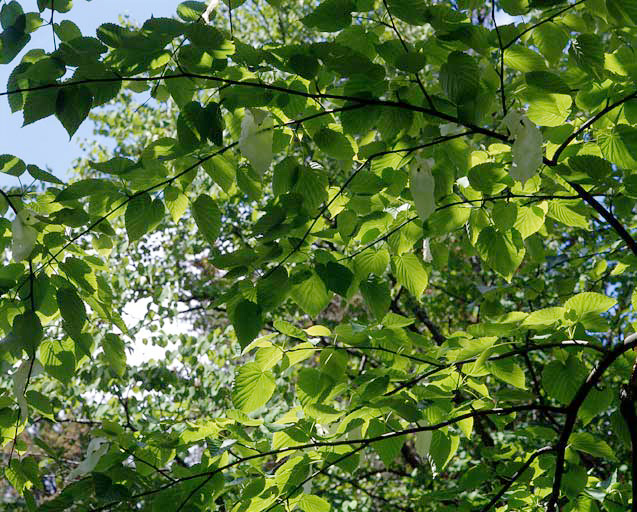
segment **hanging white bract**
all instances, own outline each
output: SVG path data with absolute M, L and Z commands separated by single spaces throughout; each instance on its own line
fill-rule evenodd
M 470 186 L 470 182 L 467 176 L 465 176 L 458 178 L 455 182 L 457 186 L 461 188 L 466 188 Z
M 434 159 L 425 159 L 417 157 L 414 161 L 410 174 L 410 191 L 420 218 L 424 221 L 435 211 L 435 181 L 431 171 L 434 164 Z
M 512 110 L 504 117 L 504 122 L 509 130 L 514 139 L 512 150 L 513 165 L 510 171 L 511 176 L 523 184 L 535 175 L 543 160 L 543 141 L 541 132 L 539 128 L 525 116 L 516 110 Z
M 32 370 L 32 360 L 25 360 L 15 372 L 12 377 L 13 381 L 13 391 L 20 410 L 20 423 L 24 423 L 28 417 L 28 408 L 27 401 L 25 397 L 25 393 L 30 370 Z
M 433 256 L 431 250 L 430 239 L 428 238 L 424 238 L 423 241 L 423 261 L 429 263 L 433 261 Z
M 98 437 L 91 440 L 88 446 L 86 458 L 73 470 L 69 474 L 67 478 L 70 480 L 84 475 L 91 472 L 96 466 L 103 455 L 105 455 L 109 448 L 109 441 L 105 438 Z
M 207 23 L 211 22 L 210 21 L 210 17 L 215 8 L 217 7 L 220 1 L 221 0 L 210 0 L 210 2 L 207 7 L 205 11 L 202 15 L 202 19 Z
M 37 221 L 33 212 L 25 209 L 18 213 L 12 224 L 12 253 L 13 259 L 17 262 L 28 259 L 35 245 L 38 233 L 32 225 Z
M 270 166 L 273 157 L 272 153 L 273 135 L 273 122 L 271 116 L 266 112 L 256 109 L 246 109 L 241 128 L 241 133 L 238 145 L 243 156 L 249 160 L 253 168 L 261 177 Z
M 429 454 L 431 445 L 432 437 L 432 431 L 421 431 L 416 433 L 415 445 L 415 449 L 418 455 L 424 460 L 426 459 Z M 417 425 L 422 427 L 427 425 L 427 422 L 421 421 L 423 422 L 417 422 Z

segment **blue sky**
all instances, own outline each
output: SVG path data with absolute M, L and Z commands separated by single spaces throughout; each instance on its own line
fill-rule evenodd
M 0 154 L 12 154 L 24 160 L 26 164 L 34 164 L 44 169 L 48 168 L 62 179 L 66 179 L 71 162 L 81 154 L 78 143 L 80 139 L 91 136 L 91 124 L 87 121 L 83 124 L 70 141 L 68 135 L 60 123 L 53 116 L 22 128 L 22 112 L 12 114 L 5 97 L 0 97 Z M 74 5 L 70 12 L 65 14 L 55 13 L 55 23 L 65 19 L 70 19 L 79 26 L 85 36 L 95 36 L 96 29 L 100 24 L 108 22 L 117 22 L 119 15 L 128 14 L 134 20 L 142 22 L 151 17 L 169 17 L 174 15 L 179 0 L 75 0 Z M 52 36 L 50 27 L 43 27 L 32 34 L 32 39 L 25 50 L 37 48 L 41 48 L 48 52 L 53 50 Z M 5 91 L 8 77 L 13 68 L 20 62 L 22 53 L 7 65 L 0 65 L 0 89 Z M 0 186 L 20 185 L 15 177 L 0 174 Z M 21 4 L 26 12 L 37 11 L 37 0 L 21 0 Z M 46 10 L 43 15 L 47 21 L 50 11 Z M 30 179 L 23 177 L 23 183 L 28 184 Z

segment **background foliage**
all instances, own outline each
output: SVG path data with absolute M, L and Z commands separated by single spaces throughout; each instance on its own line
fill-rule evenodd
M 634 239 L 637 153 L 636 2 L 632 0 L 525 0 L 475 1 L 375 0 L 275 1 L 181 2 L 174 17 L 102 25 L 94 36 L 55 16 L 72 10 L 72 0 L 38 0 L 36 11 L 16 0 L 1 3 L 0 62 L 13 68 L 3 96 L 27 124 L 55 115 L 71 136 L 90 117 L 102 142 L 90 142 L 70 184 L 12 155 L 0 155 L 0 170 L 32 185 L 2 189 L 0 315 L 0 421 L 6 510 L 291 511 L 366 510 L 637 511 L 634 323 L 637 243 Z M 30 48 L 30 33 L 51 30 L 52 48 Z M 145 345 L 163 349 L 156 359 L 140 358 Z M 134 321 L 123 312 L 132 304 L 145 313 Z

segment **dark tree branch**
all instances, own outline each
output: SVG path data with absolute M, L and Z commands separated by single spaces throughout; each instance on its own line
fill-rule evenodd
M 315 93 L 299 91 L 276 85 L 260 82 L 246 82 L 184 71 L 162 77 L 135 77 L 89 78 L 60 83 L 56 82 L 42 85 L 13 89 L 9 91 L 0 92 L 0 96 L 58 88 L 62 88 L 99 83 L 111 83 L 120 81 L 145 82 L 183 78 L 193 78 L 230 85 L 255 88 L 318 100 L 333 100 L 351 102 L 366 106 L 377 106 L 407 110 L 424 114 L 449 122 L 464 126 L 473 132 L 504 142 L 508 142 L 507 136 L 493 130 L 468 123 L 462 123 L 458 118 L 432 108 L 415 105 L 401 101 L 384 100 L 372 98 L 365 98 L 354 96 L 324 93 L 319 92 Z
M 568 181 L 569 185 L 580 195 L 583 200 L 587 203 L 607 221 L 626 244 L 633 254 L 637 256 L 637 242 L 628 232 L 622 223 L 606 208 L 600 203 L 587 191 L 580 185 L 580 184 Z
M 628 351 L 637 346 L 637 332 L 627 337 L 622 344 L 618 346 L 607 354 L 590 373 L 585 382 L 581 385 L 572 401 L 566 408 L 567 412 L 564 425 L 559 439 L 556 445 L 557 458 L 552 491 L 547 506 L 547 512 L 555 512 L 560 495 L 561 483 L 565 468 L 565 454 L 570 436 L 573 431 L 579 410 L 591 390 L 599 383 L 607 369 L 620 357 Z
M 503 115 L 507 115 L 506 99 L 505 95 L 504 80 L 505 75 L 504 70 L 504 49 L 499 27 L 498 27 L 495 15 L 496 6 L 495 5 L 495 0 L 491 0 L 492 5 L 491 12 L 492 21 L 494 25 L 496 31 L 498 42 L 499 50 L 499 69 L 498 74 L 500 82 L 500 92 L 502 109 Z
M 437 345 L 441 345 L 446 341 L 446 337 L 442 333 L 439 327 L 431 320 L 426 311 L 422 308 L 418 308 L 415 313 L 417 318 L 425 325 L 430 332 L 433 338 Z
M 597 121 L 616 108 L 622 105 L 626 102 L 637 97 L 637 91 L 636 91 L 626 96 L 615 102 L 608 105 L 603 109 L 584 123 L 570 135 L 564 141 L 556 150 L 552 158 L 545 163 L 550 166 L 555 166 L 558 162 L 559 158 L 562 153 L 570 144 L 574 140 L 580 135 L 587 130 Z

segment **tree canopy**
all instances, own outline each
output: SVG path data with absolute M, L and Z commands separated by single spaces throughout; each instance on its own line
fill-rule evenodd
M 0 189 L 0 294 L 0 432 L 3 448 L 2 500 L 6 510 L 307 512 L 348 511 L 637 511 L 636 319 L 637 225 L 637 0 L 299 0 L 222 0 L 175 2 L 175 17 L 103 24 L 91 35 L 73 23 L 73 0 L 38 0 L 35 12 L 29 2 L 3 0 L 0 9 L 0 64 L 13 66 L 1 99 L 28 125 L 54 115 L 71 137 L 83 122 L 92 122 L 99 139 L 88 142 L 69 182 L 11 154 L 0 155 L 0 171 L 21 180 Z M 51 31 L 50 48 L 33 48 L 34 31 Z M 152 344 L 162 357 L 131 360 Z M 146 310 L 138 322 L 126 317 L 131 303 Z

